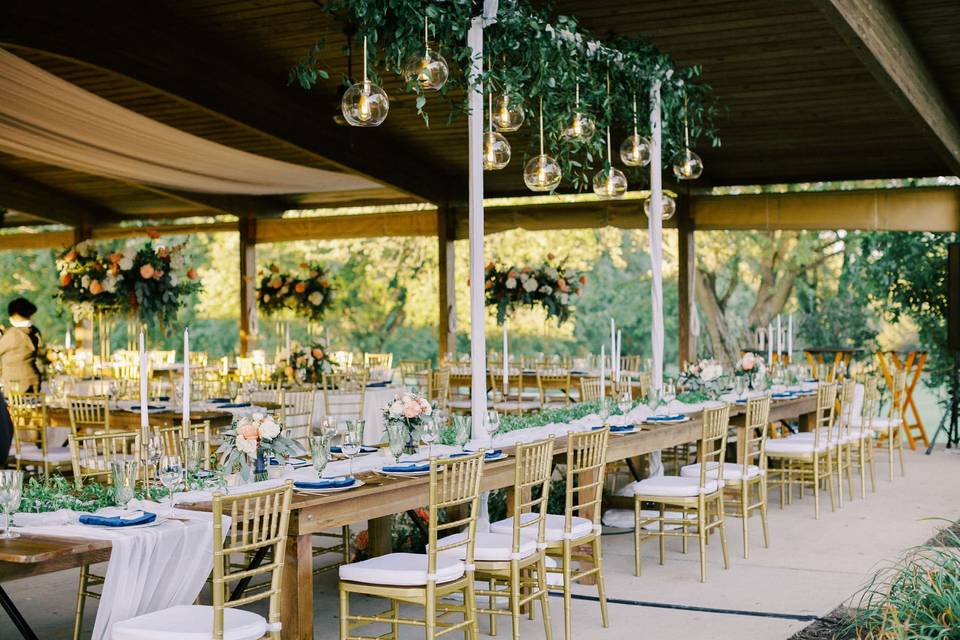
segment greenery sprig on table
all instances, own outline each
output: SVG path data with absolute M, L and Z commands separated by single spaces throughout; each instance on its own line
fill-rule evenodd
M 496 22 L 485 27 L 484 55 L 487 59 L 482 77 L 468 77 L 474 51 L 465 43 L 472 17 L 482 3 L 460 0 L 437 3 L 426 0 L 330 0 L 322 8 L 335 19 L 357 27 L 350 46 L 355 53 L 362 50 L 363 37 L 367 37 L 370 80 L 383 85 L 377 70 L 402 76 L 404 60 L 424 49 L 424 17 L 428 19 L 431 47 L 447 59 L 452 73 L 438 94 L 449 110 L 448 122 L 467 113 L 469 90 L 482 86 L 523 106 L 527 124 L 537 121 L 539 98 L 543 97 L 545 146 L 560 164 L 566 183 L 579 190 L 588 189 L 595 170 L 607 167 L 604 130 L 609 126 L 618 140 L 633 133 L 635 122 L 641 136 L 649 132 L 648 98 L 653 82 L 661 83 L 662 131 L 665 160 L 685 146 L 684 119 L 688 122 L 690 148 L 702 137 L 719 146 L 713 123 L 717 111 L 710 87 L 697 81 L 701 70 L 695 66 L 682 68 L 648 42 L 630 38 L 599 39 L 580 26 L 575 17 L 558 15 L 527 0 L 499 4 Z M 289 81 L 309 90 L 330 75 L 319 63 L 324 42 L 319 40 L 289 72 Z M 582 144 L 563 143 L 561 133 L 572 113 L 578 85 L 581 111 L 590 114 L 597 124 L 597 134 Z M 429 126 L 426 90 L 413 78 L 403 82 L 403 91 L 416 93 L 416 110 Z M 529 155 L 537 153 L 535 136 L 530 137 Z M 640 177 L 641 169 L 631 169 L 635 179 Z M 344 78 L 347 87 L 359 78 Z M 634 114 L 634 97 L 639 111 Z
M 81 512 L 94 512 L 102 508 L 116 505 L 115 495 L 111 487 L 98 483 L 88 483 L 78 489 L 72 480 L 56 474 L 43 479 L 31 476 L 25 482 L 18 512 L 43 513 L 66 509 Z M 136 499 L 148 499 L 158 501 L 167 495 L 167 489 L 153 488 L 148 492 L 139 487 L 135 492 Z

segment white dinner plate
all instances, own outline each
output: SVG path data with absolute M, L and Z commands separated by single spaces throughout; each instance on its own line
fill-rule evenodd
M 343 487 L 337 487 L 313 489 L 307 489 L 295 487 L 294 488 L 296 492 L 310 494 L 324 494 L 337 493 L 351 490 L 362 486 L 366 483 L 356 477 L 354 484 Z
M 429 470 L 420 471 L 398 472 L 389 472 L 382 470 L 376 470 L 376 473 L 389 477 L 398 478 L 429 476 L 430 472 Z

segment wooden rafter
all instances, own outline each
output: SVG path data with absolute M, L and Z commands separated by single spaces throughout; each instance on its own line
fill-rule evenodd
M 118 213 L 97 203 L 91 202 L 63 192 L 27 177 L 8 170 L 0 170 L 0 207 L 7 208 L 23 212 L 44 220 L 76 227 L 86 227 L 104 223 L 114 222 L 120 217 Z
M 931 72 L 907 33 L 901 25 L 887 0 L 814 0 L 871 72 L 908 111 L 916 115 L 926 133 L 934 140 L 953 171 L 960 173 L 960 125 Z

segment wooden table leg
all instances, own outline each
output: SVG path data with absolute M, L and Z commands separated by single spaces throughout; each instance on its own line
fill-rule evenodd
M 282 637 L 286 640 L 313 640 L 313 609 L 312 536 L 308 534 L 288 536 L 283 568 L 281 609 Z
M 368 520 L 368 556 L 373 557 L 385 555 L 392 552 L 392 516 L 384 516 Z

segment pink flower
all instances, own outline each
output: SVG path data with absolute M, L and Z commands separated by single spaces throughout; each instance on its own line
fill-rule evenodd
M 153 278 L 155 274 L 155 270 L 153 266 L 149 264 L 143 264 L 140 269 L 140 274 L 143 279 L 149 279 Z
M 245 439 L 252 440 L 257 440 L 259 437 L 259 429 L 257 424 L 251 421 L 247 421 L 247 422 L 240 424 L 237 429 L 237 434 Z
M 415 418 L 419 416 L 422 410 L 418 402 L 414 400 L 410 400 L 404 404 L 403 411 L 404 415 L 407 419 L 411 419 Z

